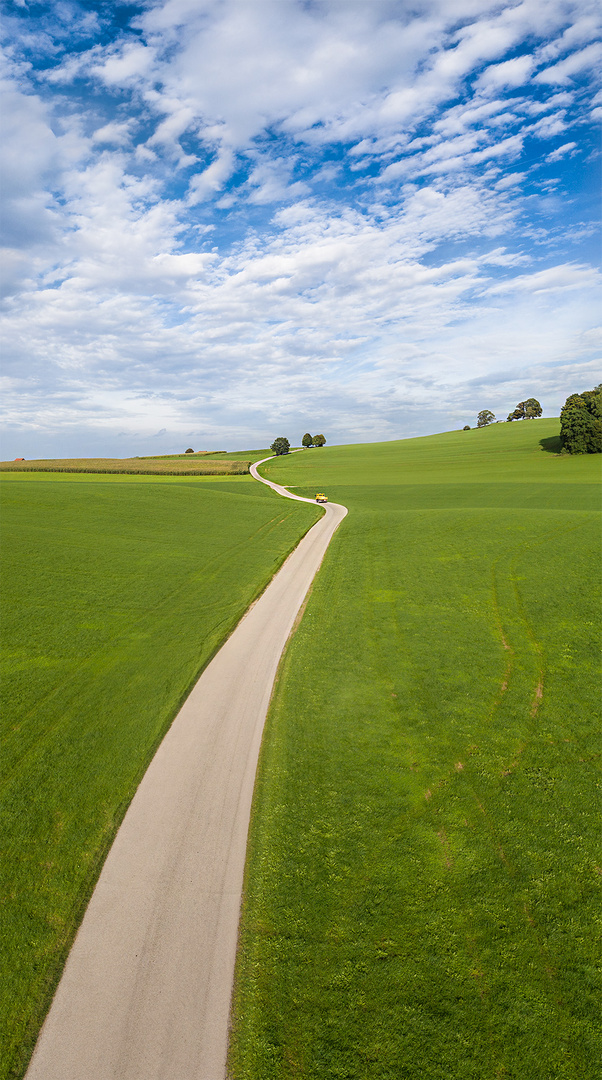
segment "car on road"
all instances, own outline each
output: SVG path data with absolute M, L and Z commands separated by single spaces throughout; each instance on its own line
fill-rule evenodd
M 315 501 L 318 503 L 327 503 L 328 501 L 328 496 L 323 493 L 318 493 L 317 495 L 316 493 Z

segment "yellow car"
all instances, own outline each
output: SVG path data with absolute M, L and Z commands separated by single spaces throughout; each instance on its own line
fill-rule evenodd
M 322 493 L 318 493 L 315 498 L 316 503 L 328 503 L 328 496 Z

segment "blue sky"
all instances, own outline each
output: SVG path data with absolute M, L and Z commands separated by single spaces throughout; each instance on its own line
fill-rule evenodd
M 599 191 L 602 48 L 598 4 L 587 0 L 453 0 L 304 0 L 151 0 L 140 3 L 11 0 L 3 5 L 3 237 L 2 328 L 4 423 L 2 457 L 149 454 L 193 449 L 262 447 L 281 434 L 297 444 L 305 431 L 325 433 L 329 443 L 392 439 L 474 425 L 478 410 L 489 407 L 501 420 L 525 397 L 538 397 L 546 415 L 557 415 L 567 395 L 600 383 Z

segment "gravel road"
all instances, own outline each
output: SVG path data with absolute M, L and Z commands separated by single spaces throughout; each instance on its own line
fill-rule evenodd
M 204 672 L 162 742 L 137 791 L 109 853 L 75 941 L 28 1070 L 25 1080 L 225 1080 L 228 1024 L 250 808 L 263 726 L 279 661 L 297 615 L 332 536 L 348 510 L 339 504 L 328 504 L 324 517 L 310 530 Z M 281 495 L 299 500 L 279 485 L 270 483 Z

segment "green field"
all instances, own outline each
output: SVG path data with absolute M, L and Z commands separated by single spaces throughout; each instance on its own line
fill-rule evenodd
M 284 663 L 266 728 L 255 795 L 237 973 L 230 1066 L 234 1080 L 498 1080 L 598 1080 L 602 1058 L 602 853 L 600 820 L 600 456 L 558 456 L 558 420 L 540 420 L 385 444 L 326 448 L 279 459 L 264 467 L 265 474 L 307 495 L 322 490 L 351 511 L 333 540 Z
M 4 475 L 1 487 L 3 611 L 2 710 L 2 960 L 0 970 L 0 1077 L 21 1076 L 77 925 L 117 827 L 157 744 L 199 673 L 303 533 L 321 514 L 316 507 L 284 502 L 250 477 L 195 479 L 24 472 Z

